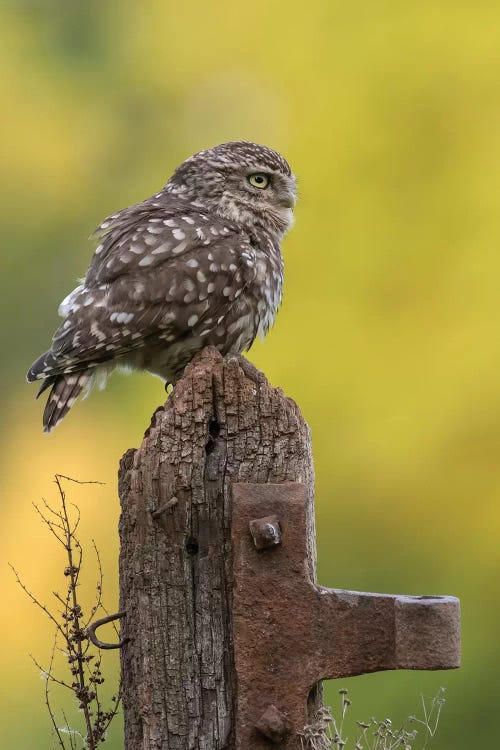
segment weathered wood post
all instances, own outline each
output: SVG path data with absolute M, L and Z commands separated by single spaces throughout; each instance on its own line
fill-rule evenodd
M 314 481 L 310 434 L 296 404 L 268 384 L 264 377 L 240 357 L 223 360 L 217 352 L 207 349 L 190 364 L 164 407 L 158 410 L 140 448 L 126 452 L 120 468 L 121 519 L 120 524 L 120 609 L 125 612 L 121 630 L 126 642 L 120 651 L 123 677 L 126 750 L 257 750 L 276 746 L 300 748 L 300 732 L 306 722 L 313 722 L 322 697 L 317 682 L 323 678 L 386 669 L 409 668 L 437 669 L 457 666 L 459 657 L 458 601 L 451 598 L 410 598 L 336 591 L 315 586 Z

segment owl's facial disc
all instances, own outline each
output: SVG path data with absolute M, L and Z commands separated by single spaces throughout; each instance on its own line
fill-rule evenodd
M 268 227 L 280 234 L 284 234 L 293 224 L 293 208 L 296 200 L 295 179 L 292 174 L 288 175 L 258 163 L 247 165 L 234 165 L 224 170 L 223 175 L 224 182 L 223 193 L 218 201 L 217 209 L 222 215 L 250 228 L 257 225 Z

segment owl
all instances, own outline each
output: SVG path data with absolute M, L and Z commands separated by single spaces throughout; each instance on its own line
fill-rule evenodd
M 63 321 L 53 336 L 51 347 L 34 362 L 27 375 L 28 381 L 42 380 L 38 395 L 50 389 L 43 417 L 44 432 L 50 432 L 64 417 L 82 392 L 89 392 L 95 383 L 102 387 L 114 368 L 146 370 L 173 385 L 195 353 L 210 345 L 225 355 L 247 351 L 258 334 L 263 338 L 274 321 L 281 301 L 283 282 L 282 238 L 293 222 L 293 210 L 296 199 L 296 183 L 287 160 L 270 148 L 250 142 L 229 142 L 193 155 L 178 167 L 163 189 L 144 201 L 110 215 L 95 231 L 97 246 L 85 277 L 58 307 Z

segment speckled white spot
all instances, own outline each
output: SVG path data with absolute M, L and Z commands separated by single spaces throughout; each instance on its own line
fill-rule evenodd
M 151 265 L 154 261 L 154 257 L 151 255 L 147 255 L 142 258 L 141 259 L 138 263 L 139 266 L 147 266 Z
M 206 277 L 202 270 L 198 270 L 196 276 L 197 280 L 201 283 L 203 283 L 206 281 Z
M 172 228 L 177 226 L 177 222 L 175 220 L 171 219 L 165 219 L 163 222 L 164 225 Z
M 207 291 L 209 294 L 213 292 L 215 289 L 215 284 L 211 282 L 209 282 L 207 286 Z
M 190 258 L 186 263 L 187 266 L 191 268 L 197 268 L 199 264 L 197 260 L 193 258 Z
M 103 250 L 105 245 L 101 244 L 96 248 L 95 253 L 96 254 L 100 254 Z
M 187 241 L 183 241 L 176 246 L 172 248 L 172 253 L 176 255 L 177 255 L 183 252 L 186 248 L 188 244 Z
M 189 327 L 193 327 L 197 322 L 198 320 L 198 316 L 194 314 L 189 317 L 187 322 Z
M 75 301 L 76 299 L 84 288 L 83 284 L 79 284 L 71 293 L 66 296 L 60 304 L 58 310 L 58 314 L 62 317 L 66 317 L 69 313 L 79 309 L 79 305 L 77 305 Z
M 105 341 L 107 337 L 105 333 L 101 331 L 97 322 L 93 321 L 91 324 L 90 329 L 91 334 L 97 338 L 99 342 Z
M 223 288 L 223 296 L 229 297 L 230 296 L 232 292 L 232 288 L 227 286 Z
M 151 252 L 152 255 L 157 255 L 165 253 L 169 251 L 171 246 L 168 242 L 164 242 L 153 250 Z
M 144 251 L 144 247 L 140 245 L 137 245 L 133 244 L 129 247 L 129 251 L 137 255 L 142 254 Z
M 187 224 L 192 225 L 195 223 L 193 218 L 188 216 L 183 216 L 182 218 Z
M 179 228 L 175 228 L 172 232 L 173 236 L 178 240 L 184 240 L 186 235 L 184 231 L 183 230 Z
M 134 313 L 120 312 L 115 312 L 111 314 L 110 319 L 112 322 L 116 322 L 122 324 L 128 324 L 134 317 Z

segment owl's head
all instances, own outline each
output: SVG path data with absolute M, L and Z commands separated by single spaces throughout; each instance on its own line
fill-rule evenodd
M 188 159 L 179 166 L 167 184 L 167 190 L 239 224 L 251 228 L 259 225 L 282 234 L 293 224 L 293 209 L 296 199 L 296 183 L 288 162 L 277 152 L 267 147 L 250 142 L 229 142 L 198 153 Z

